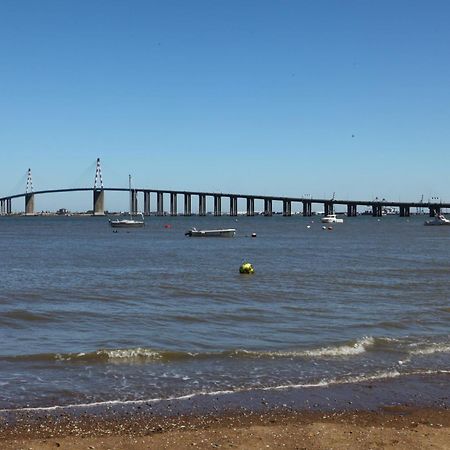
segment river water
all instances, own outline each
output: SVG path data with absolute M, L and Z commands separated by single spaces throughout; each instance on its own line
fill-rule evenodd
M 112 231 L 105 217 L 0 217 L 0 409 L 7 409 L 177 398 L 194 394 L 244 391 L 267 388 L 323 386 L 402 377 L 413 374 L 425 377 L 450 373 L 450 303 L 449 299 L 450 259 L 450 227 L 423 227 L 424 217 L 345 218 L 343 223 L 324 231 L 318 217 L 149 217 L 144 229 Z M 236 227 L 236 238 L 187 238 L 184 234 L 192 226 L 199 228 Z M 241 275 L 238 268 L 243 261 L 250 261 L 255 269 L 254 275 Z

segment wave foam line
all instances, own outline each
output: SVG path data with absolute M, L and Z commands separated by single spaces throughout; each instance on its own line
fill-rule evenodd
M 372 337 L 365 337 L 355 342 L 353 345 L 346 345 L 331 347 L 327 347 L 316 350 L 314 350 L 303 352 L 308 356 L 316 356 L 320 357 L 329 356 L 335 357 L 336 356 L 348 356 L 357 355 L 366 352 L 368 348 L 375 346 L 375 339 Z
M 136 362 L 155 361 L 164 362 L 189 359 L 203 359 L 223 357 L 228 358 L 292 358 L 301 357 L 306 358 L 352 356 L 362 354 L 375 345 L 375 339 L 372 337 L 365 337 L 352 343 L 315 349 L 309 350 L 277 351 L 263 351 L 240 349 L 217 352 L 204 352 L 160 351 L 150 348 L 141 347 L 125 349 L 102 349 L 91 352 L 67 353 L 49 353 L 0 357 L 0 359 L 11 361 L 44 361 L 67 362 L 73 361 L 100 362 Z
M 313 384 L 293 384 L 262 388 L 260 389 L 265 391 L 272 390 L 283 390 L 295 388 L 303 388 L 326 387 L 335 385 L 352 384 L 356 384 L 365 382 L 376 381 L 404 376 L 425 375 L 433 375 L 450 374 L 450 370 L 419 370 L 406 373 L 401 373 L 396 370 L 388 372 L 382 372 L 369 376 L 358 376 L 343 378 L 342 380 L 334 379 L 328 381 L 324 380 Z
M 328 380 L 330 381 L 323 380 L 317 383 L 311 384 L 293 384 L 262 388 L 262 390 L 282 390 L 294 388 L 307 388 L 322 387 L 326 387 L 334 385 L 349 384 L 355 384 L 368 381 L 374 381 L 391 378 L 396 378 L 402 375 L 399 371 L 393 371 L 391 372 L 383 372 L 369 376 L 358 376 L 341 379 L 343 380 L 334 379 Z M 406 374 L 411 376 L 411 373 Z
M 425 375 L 435 375 L 450 374 L 450 370 L 419 370 L 402 374 L 395 370 L 391 372 L 382 372 L 368 376 L 358 376 L 341 379 L 343 380 L 332 379 L 328 381 L 322 380 L 316 383 L 294 384 L 276 386 L 260 388 L 244 388 L 233 390 L 228 390 L 208 392 L 201 392 L 163 398 L 158 398 L 138 400 L 114 400 L 77 404 L 36 407 L 14 408 L 0 409 L 0 413 L 65 410 L 68 409 L 87 409 L 97 407 L 102 407 L 112 405 L 138 405 L 168 401 L 186 400 L 192 398 L 204 396 L 219 396 L 254 391 L 286 390 L 289 389 L 314 388 L 326 387 L 334 385 L 355 384 L 371 381 L 376 381 L 404 376 Z
M 223 391 L 209 392 L 203 392 L 163 398 L 158 398 L 138 400 L 114 400 L 86 403 L 76 404 L 60 405 L 37 407 L 12 408 L 0 409 L 0 413 L 15 412 L 44 411 L 50 411 L 72 409 L 84 409 L 114 405 L 140 405 L 150 403 L 157 403 L 165 401 L 171 401 L 184 400 L 200 396 L 208 396 L 232 394 L 241 391 L 239 390 L 234 391 L 228 390 Z
M 412 355 L 428 355 L 438 353 L 450 353 L 450 345 L 446 344 L 433 344 L 423 348 L 410 351 L 411 356 Z
M 352 342 L 306 350 L 286 350 L 264 351 L 241 349 L 208 352 L 162 351 L 151 348 L 140 347 L 124 349 L 101 349 L 91 352 L 67 353 L 50 353 L 10 356 L 0 356 L 0 360 L 15 361 L 85 362 L 94 363 L 118 363 L 167 362 L 197 359 L 230 358 L 257 359 L 272 358 L 333 358 L 358 356 L 372 350 L 378 344 L 387 345 L 393 350 L 399 341 L 388 338 L 376 338 L 368 336 Z M 412 349 L 401 347 L 396 349 L 411 355 L 429 355 L 435 353 L 450 353 L 450 347 L 449 343 L 437 343 L 421 347 L 416 346 Z

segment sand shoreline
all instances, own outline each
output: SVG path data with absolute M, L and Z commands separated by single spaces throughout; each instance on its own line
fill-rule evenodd
M 257 390 L 225 395 L 204 395 L 183 399 L 115 405 L 110 404 L 82 407 L 0 412 L 0 448 L 5 449 L 38 449 L 45 450 L 57 448 L 78 449 L 135 449 L 240 448 L 244 449 L 287 448 L 295 449 L 392 448 L 399 449 L 450 448 L 450 425 L 449 374 L 436 377 L 417 377 L 373 383 L 364 383 L 309 389 Z
M 58 448 L 71 450 L 80 449 L 143 449 L 234 448 L 249 449 L 280 448 L 297 449 L 392 448 L 399 449 L 450 448 L 450 411 L 446 409 L 419 409 L 411 407 L 395 407 L 377 412 L 360 411 L 325 413 L 321 412 L 267 411 L 263 413 L 212 414 L 202 416 L 152 417 L 142 415 L 138 417 L 132 415 L 115 420 L 106 421 L 102 418 L 82 417 L 75 421 L 63 417 L 56 421 L 36 423 L 28 428 L 10 428 L 8 432 L 3 429 L 0 438 L 1 448 L 5 450 L 18 449 L 48 450 Z

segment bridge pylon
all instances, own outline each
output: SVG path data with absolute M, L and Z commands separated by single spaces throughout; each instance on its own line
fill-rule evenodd
M 93 189 L 93 215 L 104 215 L 104 191 L 100 161 L 100 158 L 97 158 L 96 166 L 96 170 Z
M 33 215 L 35 214 L 34 209 L 34 199 L 33 186 L 32 179 L 31 170 L 29 167 L 27 174 L 27 181 L 25 195 L 25 215 Z

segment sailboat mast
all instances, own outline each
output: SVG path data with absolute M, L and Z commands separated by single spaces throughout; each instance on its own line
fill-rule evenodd
M 129 192 L 130 206 L 129 210 L 130 216 L 132 215 L 133 207 L 133 201 L 131 187 L 131 176 L 129 173 Z

